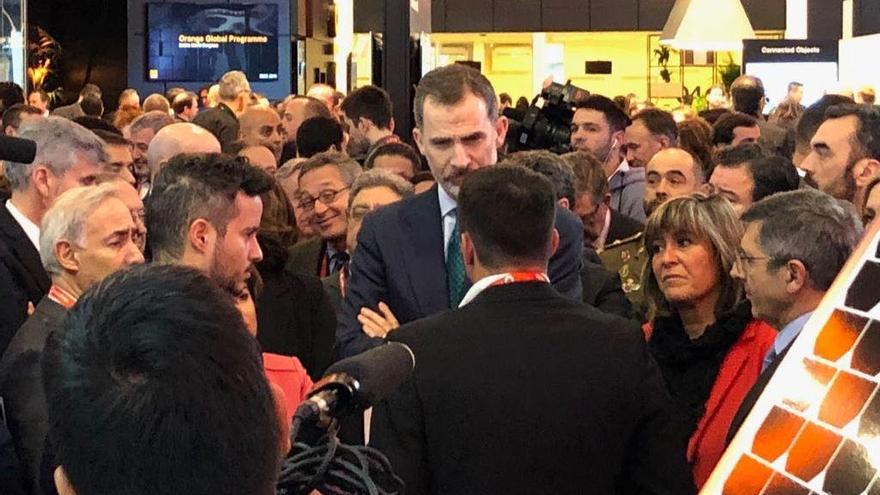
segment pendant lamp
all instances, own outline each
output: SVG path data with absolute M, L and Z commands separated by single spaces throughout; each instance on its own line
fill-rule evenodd
M 742 39 L 755 39 L 755 33 L 740 0 L 676 0 L 660 38 L 660 44 L 681 50 L 712 51 L 729 51 L 742 49 Z

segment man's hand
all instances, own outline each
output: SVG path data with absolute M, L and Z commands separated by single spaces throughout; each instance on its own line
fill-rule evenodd
M 395 316 L 384 302 L 379 302 L 379 308 L 380 314 L 366 307 L 361 308 L 358 319 L 362 326 L 364 332 L 371 337 L 378 338 L 385 338 L 389 332 L 401 326 Z

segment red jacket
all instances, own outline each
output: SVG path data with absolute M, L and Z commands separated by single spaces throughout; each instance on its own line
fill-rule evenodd
M 722 363 L 706 404 L 705 411 L 689 441 L 687 455 L 688 462 L 692 466 L 694 482 L 699 490 L 705 483 L 726 449 L 726 437 L 732 421 L 743 400 L 757 380 L 762 371 L 763 359 L 774 343 L 777 333 L 772 327 L 760 320 L 752 320 L 746 327 L 740 337 L 729 350 Z M 648 340 L 654 329 L 649 322 L 643 328 Z

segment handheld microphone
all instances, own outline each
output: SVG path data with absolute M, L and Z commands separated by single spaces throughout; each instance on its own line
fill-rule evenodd
M 307 399 L 298 407 L 294 417 L 306 426 L 317 418 L 317 425 L 328 429 L 334 420 L 370 407 L 395 391 L 411 374 L 415 365 L 415 358 L 411 349 L 403 343 L 392 342 L 387 343 L 358 355 L 339 361 L 330 367 L 323 378 L 315 384 Z M 297 431 L 292 431 L 292 435 L 294 439 Z
M 8 136 L 4 135 L 0 135 L 0 160 L 18 163 L 31 164 L 35 158 L 36 152 L 36 143 L 32 140 Z

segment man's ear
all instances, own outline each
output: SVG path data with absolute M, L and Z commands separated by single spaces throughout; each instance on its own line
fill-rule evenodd
M 63 269 L 69 272 L 76 273 L 79 271 L 79 263 L 77 259 L 75 250 L 72 244 L 68 240 L 60 239 L 55 242 L 53 251 L 56 259 Z
M 466 233 L 461 233 L 461 240 L 460 240 L 462 255 L 465 266 L 474 266 L 476 258 L 476 253 L 474 247 L 473 241 L 469 234 L 465 232 Z
M 389 129 L 392 133 L 394 131 L 395 127 L 395 121 L 393 117 L 390 120 L 389 125 Z
M 49 177 L 51 173 L 46 166 L 40 165 L 34 165 L 31 171 L 31 180 L 40 195 L 44 198 L 49 197 L 50 193 Z
M 495 123 L 495 127 L 497 135 L 496 148 L 501 148 L 505 143 L 506 135 L 509 126 L 509 122 L 507 118 L 503 116 L 499 116 Z
M 667 136 L 663 135 L 662 135 L 657 138 L 657 140 L 661 145 L 661 149 L 665 149 L 670 147 L 671 141 Z
M 790 294 L 794 294 L 800 291 L 807 285 L 809 278 L 809 272 L 803 263 L 799 260 L 794 259 L 788 261 L 784 267 L 787 272 L 786 287 L 786 291 Z
M 864 159 L 853 168 L 854 177 L 857 187 L 864 188 L 876 177 L 880 176 L 880 161 L 870 158 Z
M 414 127 L 412 132 L 413 140 L 422 155 L 426 155 L 426 154 L 421 141 L 422 135 L 421 131 L 418 127 Z
M 610 193 L 606 193 L 602 201 L 602 202 L 605 206 L 610 207 L 611 202 L 611 198 L 612 198 Z
M 190 224 L 188 231 L 188 243 L 190 247 L 198 253 L 204 255 L 212 252 L 217 240 L 217 233 L 215 228 L 206 219 L 198 218 Z
M 63 467 L 58 465 L 53 474 L 53 478 L 58 495 L 76 495 L 76 493 L 69 481 Z
M 559 231 L 555 228 L 554 228 L 551 233 L 549 249 L 550 248 L 548 259 L 554 255 L 555 255 L 559 247 L 560 242 L 560 238 Z

